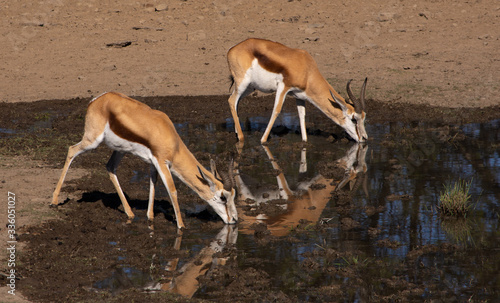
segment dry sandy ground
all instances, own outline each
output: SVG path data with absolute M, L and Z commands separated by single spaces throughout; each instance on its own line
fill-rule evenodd
M 15 221 L 16 231 L 28 225 L 35 225 L 47 220 L 55 218 L 55 212 L 47 206 L 51 198 L 53 190 L 62 170 L 45 167 L 47 166 L 40 161 L 35 161 L 22 157 L 17 157 L 8 159 L 0 158 L 0 192 L 2 195 L 0 203 L 0 229 L 2 245 L 2 251 L 0 258 L 2 274 L 7 267 L 7 254 L 3 252 L 8 235 L 6 226 L 7 224 L 7 206 L 8 197 L 12 197 L 15 202 Z M 15 296 L 7 294 L 10 289 L 1 284 L 0 289 L 0 302 L 26 302 L 21 294 L 17 291 Z M 87 172 L 82 169 L 75 169 L 68 177 L 72 180 L 83 177 Z M 22 246 L 19 241 L 16 245 L 17 255 L 18 257 Z M 70 195 L 76 197 L 76 192 Z
M 0 42 L 0 101 L 12 102 L 59 98 L 88 97 L 112 90 L 135 96 L 227 94 L 229 86 L 226 53 L 230 47 L 249 37 L 266 38 L 309 51 L 317 61 L 323 74 L 339 92 L 344 93 L 345 84 L 350 77 L 359 81 L 369 76 L 368 96 L 381 100 L 449 106 L 483 107 L 500 103 L 498 95 L 500 74 L 500 3 L 496 0 L 456 1 L 400 1 L 394 0 L 356 1 L 283 0 L 277 1 L 202 1 L 198 0 L 150 1 L 123 0 L 89 1 L 46 0 L 42 1 L 2 1 L 0 9 Z

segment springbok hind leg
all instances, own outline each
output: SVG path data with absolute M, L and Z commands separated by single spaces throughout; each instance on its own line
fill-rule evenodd
M 127 201 L 119 183 L 118 179 L 116 175 L 116 170 L 118 166 L 124 155 L 125 154 L 115 151 L 114 151 L 108 162 L 106 166 L 110 178 L 118 194 L 123 206 L 124 210 L 127 215 L 129 219 L 129 224 L 135 216 L 130 207 Z
M 70 166 L 73 160 L 79 155 L 87 151 L 96 148 L 99 144 L 103 140 L 99 138 L 92 140 L 85 136 L 79 143 L 69 147 L 68 152 L 64 166 L 61 175 L 54 191 L 52 201 L 50 205 L 54 206 L 59 204 L 58 199 L 61 189 Z
M 229 97 L 228 101 L 231 112 L 235 126 L 235 131 L 237 135 L 239 141 L 243 141 L 244 140 L 244 136 L 241 127 L 237 111 L 237 106 L 240 98 L 241 98 L 238 93 L 235 89 L 230 97 Z

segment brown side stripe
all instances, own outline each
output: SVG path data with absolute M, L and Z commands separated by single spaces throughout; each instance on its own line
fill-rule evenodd
M 258 59 L 260 65 L 265 69 L 270 72 L 275 73 L 282 74 L 285 79 L 287 75 L 287 70 L 284 66 L 280 65 L 274 61 L 270 60 L 267 56 L 255 50 L 253 55 Z
M 116 116 L 111 111 L 109 119 L 110 128 L 115 134 L 123 139 L 137 143 L 139 143 L 149 148 L 148 141 L 143 138 L 135 133 L 120 122 L 120 120 L 116 118 Z

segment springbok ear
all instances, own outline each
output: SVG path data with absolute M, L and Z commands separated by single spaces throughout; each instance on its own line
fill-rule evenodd
M 223 179 L 221 177 L 217 170 L 215 161 L 212 159 L 210 159 L 210 162 L 211 172 L 214 176 L 214 177 L 220 181 Z
M 210 187 L 210 188 L 214 192 L 216 187 L 214 182 L 213 182 L 204 174 L 200 168 L 201 167 L 197 167 L 200 174 L 201 175 L 196 177 L 204 184 Z
M 345 103 L 346 102 L 344 102 L 339 99 L 330 91 L 330 94 L 335 102 L 340 106 L 343 112 L 347 112 L 347 107 Z M 332 100 L 329 101 L 333 102 Z

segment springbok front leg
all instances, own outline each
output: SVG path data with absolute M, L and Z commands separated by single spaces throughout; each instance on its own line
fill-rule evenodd
M 159 163 L 156 169 L 160 177 L 168 192 L 174 211 L 177 223 L 178 229 L 185 228 L 181 214 L 177 198 L 177 191 L 175 187 L 174 181 L 168 164 L 164 162 L 159 161 Z
M 296 103 L 299 117 L 299 121 L 300 125 L 302 140 L 303 142 L 307 142 L 307 135 L 305 123 L 305 118 L 306 112 L 305 105 L 305 101 L 300 99 L 296 99 Z
M 154 219 L 154 205 L 155 191 L 155 187 L 157 180 L 158 173 L 154 165 L 150 165 L 150 189 L 149 196 L 148 209 L 147 214 L 148 220 L 153 221 Z

